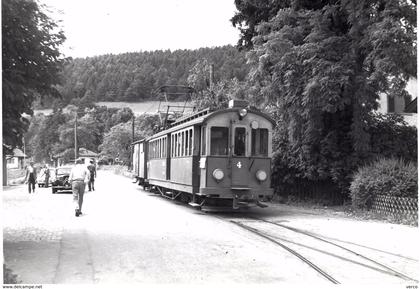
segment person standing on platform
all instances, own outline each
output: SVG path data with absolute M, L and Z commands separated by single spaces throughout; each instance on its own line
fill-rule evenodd
M 73 200 L 75 207 L 75 216 L 78 217 L 82 214 L 83 197 L 84 195 L 86 183 L 89 181 L 89 176 L 90 174 L 85 165 L 83 159 L 77 159 L 76 164 L 72 169 L 70 173 L 69 180 L 72 186 Z

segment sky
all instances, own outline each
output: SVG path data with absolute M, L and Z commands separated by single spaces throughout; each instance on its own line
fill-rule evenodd
M 230 21 L 236 10 L 233 0 L 39 0 L 40 4 L 45 4 L 50 7 L 48 15 L 56 21 L 61 20 L 60 24 L 67 39 L 61 50 L 66 56 L 77 57 L 83 57 L 99 55 L 110 53 L 117 54 L 127 52 L 149 51 L 156 50 L 196 49 L 202 47 L 212 47 L 230 44 L 235 45 L 239 37 L 239 31 L 233 27 Z

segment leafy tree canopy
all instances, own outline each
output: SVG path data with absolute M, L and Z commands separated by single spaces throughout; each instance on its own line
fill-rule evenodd
M 2 5 L 2 38 L 3 100 L 3 144 L 11 148 L 21 146 L 23 134 L 28 129 L 29 121 L 22 114 L 33 115 L 31 107 L 36 95 L 42 96 L 47 95 L 57 96 L 57 92 L 54 86 L 59 82 L 60 65 L 64 61 L 60 58 L 59 47 L 65 39 L 62 31 L 58 31 L 57 25 L 43 13 L 40 6 L 34 0 L 3 0 Z
M 79 102 L 118 101 L 127 101 L 132 102 L 150 100 L 156 100 L 155 88 L 165 85 L 185 85 L 190 71 L 198 61 L 206 61 L 214 65 L 214 81 L 236 78 L 242 82 L 245 78 L 249 69 L 246 64 L 245 53 L 237 51 L 236 47 L 228 46 L 211 48 L 202 48 L 195 50 L 160 51 L 127 53 L 115 55 L 106 55 L 83 58 L 77 58 L 67 62 L 62 72 L 63 84 L 58 88 L 63 97 L 64 104 Z
M 104 139 L 104 135 L 109 132 L 112 127 L 121 123 L 130 122 L 133 116 L 133 112 L 128 108 L 123 108 L 119 109 L 85 103 L 84 106 L 69 105 L 64 108 L 56 108 L 51 115 L 46 116 L 42 114 L 37 114 L 31 118 L 31 124 L 28 131 L 25 135 L 25 140 L 27 151 L 33 158 L 37 162 L 46 162 L 50 161 L 52 157 L 59 154 L 68 157 L 67 162 L 74 157 L 74 129 L 76 114 L 78 117 L 78 146 L 97 152 Z M 146 132 L 150 130 L 146 125 L 140 126 Z M 151 125 L 151 123 L 146 124 Z
M 272 108 L 278 121 L 276 141 L 280 151 L 284 153 L 284 162 L 301 173 L 301 177 L 312 179 L 330 179 L 343 184 L 347 184 L 350 173 L 368 154 L 371 148 L 370 134 L 368 128 L 371 111 L 376 108 L 380 92 L 397 97 L 406 95 L 405 87 L 409 77 L 416 75 L 416 4 L 409 1 L 377 0 L 365 1 L 342 0 L 308 1 L 293 0 L 295 1 L 280 1 L 283 6 L 269 21 L 261 23 L 255 27 L 256 36 L 252 38 L 253 49 L 247 54 L 252 65 L 249 76 L 255 93 L 254 103 Z M 253 1 L 244 1 L 249 4 Z
M 132 123 L 133 122 L 129 121 L 124 123 L 120 123 L 112 127 L 109 132 L 104 135 L 104 140 L 99 148 L 101 151 L 101 155 L 105 157 L 117 158 L 125 164 L 129 164 L 131 156 L 132 130 Z M 159 123 L 159 118 L 157 115 L 153 116 L 149 116 L 145 115 L 147 116 L 136 117 L 135 124 L 134 139 L 136 140 L 144 138 L 150 136 L 155 133 Z

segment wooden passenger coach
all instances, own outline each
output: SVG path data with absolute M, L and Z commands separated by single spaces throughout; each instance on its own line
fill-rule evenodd
M 163 195 L 188 201 L 191 205 L 199 207 L 215 207 L 219 206 L 236 208 L 256 205 L 264 206 L 261 202 L 271 198 L 273 191 L 270 186 L 272 144 L 272 131 L 274 123 L 266 114 L 248 109 L 243 101 L 231 101 L 228 108 L 215 111 L 205 110 L 178 120 L 168 128 L 150 137 L 133 143 L 133 172 L 141 186 L 149 186 L 156 189 Z

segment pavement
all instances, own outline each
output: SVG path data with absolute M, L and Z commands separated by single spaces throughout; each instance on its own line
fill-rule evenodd
M 25 186 L 15 186 L 3 188 L 2 199 L 3 251 L 5 261 L 22 282 L 32 284 L 163 284 L 169 285 L 209 284 L 213 285 L 242 284 L 312 284 L 327 285 L 326 281 L 307 266 L 303 266 L 300 260 L 263 239 L 256 237 L 225 220 L 236 216 L 210 215 L 142 190 L 128 178 L 99 170 L 95 191 L 86 193 L 82 217 L 75 218 L 71 193 L 51 194 L 51 188 L 37 188 L 35 194 L 28 194 Z M 265 209 L 256 208 L 249 215 L 268 219 L 313 232 L 330 239 L 334 239 L 381 259 L 385 258 L 408 274 L 415 274 L 418 269 L 418 255 L 419 233 L 417 227 L 390 224 L 382 222 L 354 220 L 343 216 L 325 215 L 313 211 L 281 205 L 273 205 Z M 393 255 L 407 257 L 412 260 L 401 264 L 401 258 L 389 259 L 390 251 Z M 362 281 L 379 282 L 367 275 Z

